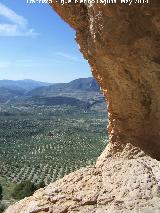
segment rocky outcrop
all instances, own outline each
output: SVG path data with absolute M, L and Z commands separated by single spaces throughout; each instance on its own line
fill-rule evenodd
M 133 4 L 130 6 L 119 3 L 112 5 L 72 3 L 63 5 L 56 1 L 51 5 L 63 19 L 71 25 L 76 31 L 76 39 L 84 56 L 88 61 L 92 69 L 93 74 L 100 84 L 108 103 L 109 121 L 108 132 L 109 130 L 109 144 L 97 161 L 96 166 L 92 168 L 86 168 L 73 173 L 37 192 L 31 197 L 25 199 L 17 203 L 9 208 L 5 213 L 15 213 L 22 212 L 26 213 L 37 212 L 53 212 L 57 213 L 74 212 L 94 212 L 98 213 L 109 212 L 160 212 L 160 164 L 158 160 L 160 160 L 160 48 L 159 44 L 160 40 L 160 14 L 159 16 L 160 5 L 159 0 L 153 0 L 148 4 Z
M 139 147 L 149 154 L 156 158 L 160 158 L 160 112 L 159 108 L 160 104 L 160 98 L 159 94 L 160 90 L 160 64 L 159 60 L 160 56 L 159 42 L 160 28 L 160 19 L 159 14 L 160 4 L 157 0 L 153 0 L 152 3 L 139 5 L 133 4 L 130 6 L 122 4 L 110 5 L 105 6 L 101 4 L 67 4 L 63 6 L 56 2 L 52 5 L 55 9 L 77 32 L 76 39 L 84 56 L 88 61 L 91 66 L 93 74 L 100 84 L 108 103 L 109 119 L 110 123 L 109 125 L 110 141 L 114 145 L 113 152 L 123 148 L 127 142 Z
M 103 161 L 98 163 L 95 167 L 82 169 L 76 172 L 71 173 L 58 181 L 47 186 L 46 188 L 38 190 L 33 196 L 16 203 L 14 206 L 9 207 L 6 213 L 36 213 L 40 212 L 59 213 L 73 213 L 77 212 L 84 213 L 115 213 L 124 212 L 126 213 L 131 212 L 135 213 L 142 212 L 147 213 L 160 211 L 160 193 L 159 189 L 160 185 L 160 163 L 156 160 L 141 153 L 141 156 L 135 155 L 135 158 L 127 159 L 126 158 L 112 157 L 103 158 Z

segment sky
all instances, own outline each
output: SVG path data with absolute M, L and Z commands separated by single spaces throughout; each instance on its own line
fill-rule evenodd
M 54 83 L 63 82 L 68 82 L 74 79 L 91 76 L 90 68 L 87 61 L 83 59 L 83 57 L 78 48 L 78 46 L 75 41 L 75 31 L 58 16 L 51 8 L 48 4 L 37 3 L 28 5 L 27 0 L 0 0 L 0 80 L 5 79 L 15 80 L 30 79 Z

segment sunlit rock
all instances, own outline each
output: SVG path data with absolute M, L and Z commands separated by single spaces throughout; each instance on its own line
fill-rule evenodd
M 55 213 L 70 212 L 94 212 L 98 213 L 109 212 L 160 212 L 160 165 L 159 161 L 160 157 L 160 56 L 160 31 L 159 0 L 154 0 L 148 4 L 131 4 L 131 6 L 118 3 L 113 5 L 91 4 L 67 4 L 63 6 L 55 1 L 53 2 L 52 6 L 62 18 L 76 30 L 76 39 L 81 51 L 91 66 L 94 77 L 98 80 L 106 98 L 108 104 L 109 118 L 109 144 L 102 154 L 99 158 L 95 167 L 82 169 L 69 175 L 58 181 L 36 192 L 32 197 L 26 198 L 8 209 L 5 213 L 12 213 L 51 212 Z

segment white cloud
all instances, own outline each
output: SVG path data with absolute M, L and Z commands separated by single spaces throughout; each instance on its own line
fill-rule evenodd
M 39 35 L 32 29 L 28 28 L 28 21 L 23 17 L 19 15 L 12 10 L 6 6 L 4 4 L 0 3 L 0 16 L 1 16 L 9 20 L 12 23 L 0 23 L 0 36 L 34 36 Z
M 21 64 L 25 64 L 28 63 L 26 64 L 31 63 L 33 62 L 33 59 L 29 59 L 31 58 L 27 59 L 21 59 L 16 61 L 16 63 Z
M 31 67 L 39 65 L 39 62 L 34 61 L 36 60 L 30 59 L 21 59 L 16 61 L 16 65 L 19 67 Z
M 0 61 L 0 70 L 1 70 L 5 69 L 9 67 L 9 62 L 4 62 L 6 61 L 2 62 L 4 61 Z
M 56 55 L 60 56 L 69 60 L 73 62 L 79 62 L 82 60 L 80 59 L 79 58 L 74 56 L 67 53 L 59 52 L 57 52 Z

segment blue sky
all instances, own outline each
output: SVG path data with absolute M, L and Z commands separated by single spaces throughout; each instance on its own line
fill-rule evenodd
M 87 77 L 91 76 L 90 68 L 86 60 L 84 60 L 82 54 L 79 52 L 78 47 L 74 39 L 75 33 L 47 4 L 27 4 L 27 0 L 0 0 L 0 79 L 9 79 L 13 80 L 22 79 L 29 79 L 52 82 L 68 82 L 71 80 L 82 77 Z

